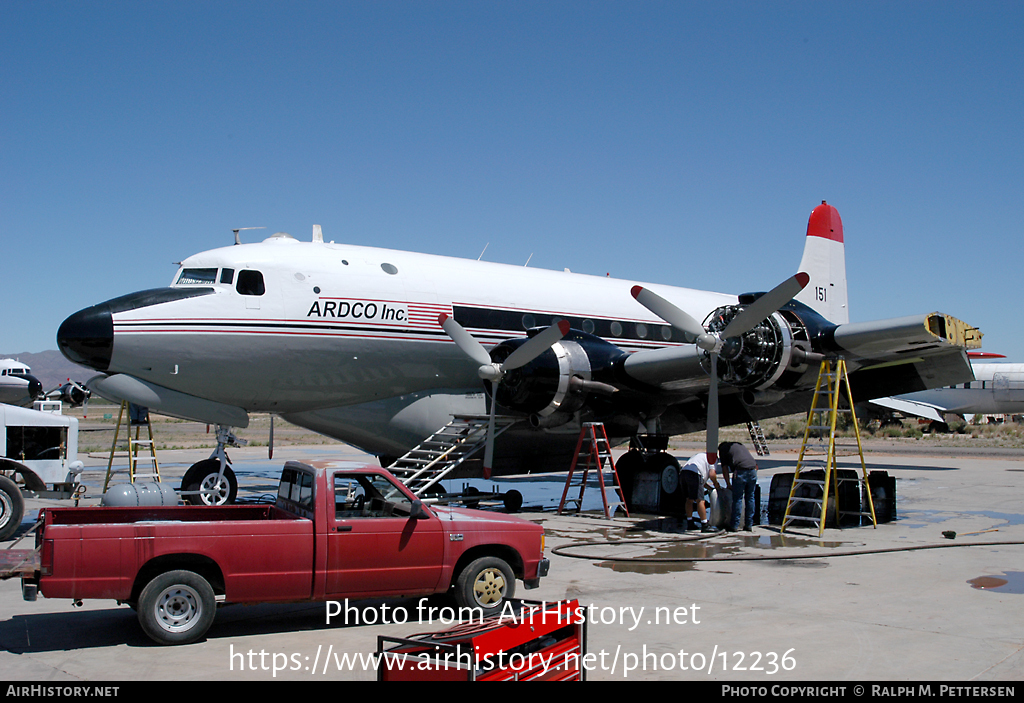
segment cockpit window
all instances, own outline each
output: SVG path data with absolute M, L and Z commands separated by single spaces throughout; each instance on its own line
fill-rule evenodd
M 220 279 L 220 283 L 230 285 L 233 281 L 234 269 L 230 268 L 225 268 L 221 270 Z
M 243 270 L 238 273 L 236 287 L 237 292 L 242 295 L 255 296 L 262 296 L 265 292 L 265 288 L 263 276 L 261 272 L 254 270 Z
M 210 285 L 215 283 L 217 278 L 217 268 L 193 268 L 191 269 L 183 269 L 177 280 L 177 285 Z

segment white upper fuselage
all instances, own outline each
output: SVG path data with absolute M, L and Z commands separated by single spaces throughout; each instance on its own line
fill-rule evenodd
M 115 339 L 109 373 L 124 373 L 185 393 L 252 410 L 284 413 L 355 404 L 432 389 L 483 389 L 474 363 L 458 350 L 437 322 L 441 313 L 453 314 L 484 344 L 494 344 L 560 318 L 571 318 L 574 327 L 593 332 L 629 352 L 684 343 L 680 334 L 645 310 L 630 296 L 632 281 L 342 244 L 297 241 L 289 237 L 273 237 L 261 243 L 232 246 L 196 254 L 183 261 L 172 288 L 212 287 L 216 293 L 114 313 Z M 652 284 L 651 288 L 701 320 L 717 306 L 736 303 L 733 296 Z

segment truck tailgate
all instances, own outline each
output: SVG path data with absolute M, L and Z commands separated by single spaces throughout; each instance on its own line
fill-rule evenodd
M 0 581 L 24 574 L 33 574 L 40 568 L 40 556 L 38 550 L 20 550 L 6 549 L 0 551 Z

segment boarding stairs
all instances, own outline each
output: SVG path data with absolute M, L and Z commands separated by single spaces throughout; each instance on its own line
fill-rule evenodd
M 429 495 L 433 487 L 474 454 L 485 447 L 489 419 L 487 415 L 454 415 L 451 421 L 389 466 L 388 470 L 393 474 L 418 497 Z M 495 439 L 520 419 L 507 416 L 495 416 Z
M 845 361 L 840 358 L 836 360 L 825 359 L 821 363 L 796 467 L 780 532 L 792 523 L 798 521 L 810 522 L 818 527 L 819 537 L 823 535 L 830 503 L 833 499 L 838 525 L 844 516 L 870 517 L 872 524 L 878 527 L 871 492 L 868 485 L 868 474 Z M 838 475 L 836 461 L 838 456 L 843 454 L 844 445 L 837 444 L 837 418 L 842 415 L 849 415 L 861 466 L 861 475 L 856 478 L 843 478 Z M 870 512 L 840 510 L 841 483 L 857 483 L 860 494 L 865 496 Z M 811 515 L 797 515 L 794 509 L 801 502 L 816 506 Z M 801 478 L 802 474 L 816 469 L 822 471 L 823 479 Z
M 617 506 L 629 517 L 624 499 L 609 500 L 607 489 L 621 492 L 620 484 L 613 460 L 610 445 L 603 423 L 595 422 L 585 422 L 582 427 L 557 512 L 560 516 L 568 503 L 576 503 L 575 513 L 581 512 L 588 475 L 591 470 L 596 471 L 605 517 L 611 519 Z M 576 497 L 568 497 L 570 489 L 579 488 Z M 607 471 L 610 480 L 606 483 L 605 477 Z
M 116 474 L 127 473 L 131 484 L 141 479 L 156 482 L 161 481 L 150 415 L 147 408 L 122 401 L 110 453 L 103 489 L 104 494 L 110 485 L 111 480 Z M 128 468 L 114 468 L 115 456 L 123 457 L 127 454 Z M 141 431 L 144 426 L 147 431 L 147 436 L 143 437 Z M 124 431 L 124 439 L 121 438 L 122 427 Z
M 759 456 L 767 456 L 770 454 L 766 439 L 758 422 L 754 421 L 747 423 L 748 431 L 755 449 Z

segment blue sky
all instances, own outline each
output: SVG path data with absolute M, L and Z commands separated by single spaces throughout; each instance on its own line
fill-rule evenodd
M 307 240 L 315 222 L 330 240 L 476 258 L 487 243 L 487 260 L 574 271 L 737 293 L 770 288 L 796 271 L 808 215 L 823 198 L 838 208 L 845 226 L 851 320 L 862 321 L 942 310 L 983 329 L 985 349 L 1024 362 L 1024 317 L 1020 303 L 1024 190 L 1024 3 L 911 2 L 380 2 L 32 2 L 9 0 L 0 23 L 0 232 L 3 244 L 0 354 L 55 349 L 55 331 L 67 314 L 120 294 L 169 284 L 177 260 L 231 242 L 234 227 L 262 226 Z

